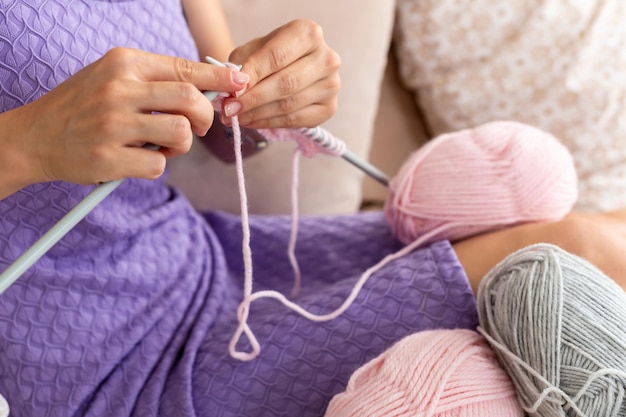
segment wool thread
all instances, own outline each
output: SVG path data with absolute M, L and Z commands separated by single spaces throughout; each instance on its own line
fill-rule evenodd
M 324 417 L 450 417 L 462 415 L 488 417 L 523 417 L 523 411 L 516 398 L 516 393 L 510 378 L 498 363 L 495 355 L 483 337 L 475 331 L 462 329 L 447 330 L 430 330 L 418 332 L 404 338 L 353 373 L 344 392 L 335 395 L 329 404 Z
M 249 213 L 243 163 L 241 130 L 239 125 L 238 116 L 230 117 L 233 133 L 233 141 L 242 226 L 242 251 L 244 271 L 244 281 L 243 298 L 237 309 L 237 315 L 238 325 L 229 343 L 229 353 L 233 358 L 243 361 L 250 361 L 257 357 L 260 352 L 260 345 L 256 337 L 247 323 L 250 312 L 250 307 L 253 301 L 260 298 L 273 298 L 278 300 L 288 307 L 297 311 L 314 321 L 320 321 L 316 316 L 311 314 L 286 298 L 283 294 L 272 290 L 253 292 L 253 267 L 250 240 Z M 291 129 L 261 129 L 260 133 L 269 141 L 274 142 L 294 141 L 297 145 L 292 157 L 291 216 L 291 230 L 287 253 L 294 275 L 294 285 L 291 295 L 294 299 L 299 293 L 301 285 L 301 273 L 295 253 L 299 218 L 298 201 L 299 160 L 301 154 L 311 158 L 319 153 L 334 156 L 340 156 L 346 149 L 345 143 L 320 127 L 295 130 Z M 237 344 L 243 334 L 247 337 L 252 351 L 246 352 L 237 350 Z M 221 109 L 223 100 L 231 95 L 227 93 L 220 93 L 212 102 L 214 109 Z M 226 63 L 229 68 L 238 69 L 237 65 Z
M 334 317 L 338 317 L 340 313 L 327 317 L 312 314 L 288 299 L 281 293 L 271 290 L 252 292 L 253 280 L 247 198 L 241 148 L 241 133 L 237 117 L 232 117 L 231 121 L 233 128 L 235 158 L 243 233 L 244 297 L 238 308 L 237 317 L 239 324 L 233 335 L 229 344 L 229 352 L 232 357 L 244 361 L 250 361 L 257 357 L 260 352 L 260 345 L 254 334 L 247 323 L 251 304 L 256 300 L 262 298 L 273 298 L 312 321 L 326 321 Z M 302 129 L 298 131 L 290 131 L 286 129 L 269 129 L 260 131 L 269 141 L 282 141 L 293 140 L 298 144 L 292 156 L 291 217 L 291 229 L 287 254 L 294 273 L 294 286 L 290 297 L 295 298 L 299 293 L 301 285 L 301 273 L 295 253 L 299 218 L 298 203 L 298 192 L 299 160 L 301 154 L 311 157 L 320 153 L 339 157 L 345 148 L 345 143 L 326 132 L 321 128 L 314 129 Z M 237 344 L 243 334 L 248 338 L 251 348 L 251 352 L 237 351 Z M 215 108 L 220 108 L 218 103 Z
M 485 276 L 478 289 L 477 300 L 480 326 L 479 330 L 490 343 L 503 366 L 512 379 L 521 405 L 530 416 L 626 416 L 626 293 L 612 280 L 587 261 L 550 244 L 537 244 L 522 249 L 508 256 Z
M 232 122 L 241 208 L 244 251 L 244 297 L 237 310 L 238 326 L 228 347 L 231 356 L 244 361 L 253 360 L 260 352 L 260 345 L 247 323 L 251 303 L 260 298 L 271 298 L 311 321 L 322 322 L 331 320 L 343 314 L 352 304 L 369 278 L 387 264 L 406 255 L 421 246 L 440 239 L 456 240 L 526 222 L 549 221 L 558 220 L 570 211 L 577 197 L 577 178 L 571 155 L 552 135 L 530 126 L 514 122 L 493 122 L 474 128 L 439 136 L 413 154 L 405 163 L 390 185 L 390 195 L 385 204 L 385 214 L 394 234 L 407 245 L 398 251 L 388 255 L 361 275 L 348 296 L 338 308 L 328 314 L 312 314 L 277 291 L 269 290 L 252 292 L 252 262 L 249 238 L 248 210 L 241 152 L 241 136 L 237 117 L 232 117 Z M 313 156 L 321 152 L 339 157 L 346 146 L 322 128 L 297 130 L 273 129 L 261 132 L 271 141 L 293 140 L 298 144 L 294 153 L 292 189 L 292 229 L 288 253 L 294 272 L 294 287 L 292 295 L 297 295 L 300 288 L 301 275 L 295 255 L 298 217 L 297 204 L 297 176 L 299 154 Z M 250 352 L 237 351 L 236 347 L 242 335 L 246 334 L 252 348 Z M 215 108 L 222 108 L 217 102 Z

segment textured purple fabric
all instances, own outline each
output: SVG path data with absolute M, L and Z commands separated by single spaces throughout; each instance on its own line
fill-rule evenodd
M 417 330 L 476 326 L 475 302 L 465 276 L 448 242 L 438 242 L 390 265 L 372 277 L 352 307 L 336 321 L 319 324 L 309 322 L 273 301 L 263 300 L 253 304 L 249 322 L 263 347 L 258 360 L 242 363 L 228 357 L 227 344 L 235 328 L 235 309 L 242 295 L 241 226 L 237 217 L 216 213 L 200 216 L 183 197 L 160 181 L 127 180 L 54 248 L 0 297 L 0 391 L 8 400 L 14 417 L 39 416 L 321 416 L 332 395 L 343 389 L 352 372 L 398 339 Z M 34 100 L 115 45 L 133 46 L 160 53 L 193 58 L 196 54 L 177 0 L 100 1 L 90 0 L 0 0 L 0 112 Z M 300 304 L 315 312 L 327 312 L 341 303 L 362 271 L 398 247 L 380 212 L 350 216 L 302 219 L 297 252 L 304 277 Z M 5 268 L 92 188 L 57 182 L 31 186 L 0 201 L 0 271 Z M 253 217 L 252 225 L 255 289 L 271 288 L 289 292 L 293 276 L 286 255 L 289 219 L 281 217 Z

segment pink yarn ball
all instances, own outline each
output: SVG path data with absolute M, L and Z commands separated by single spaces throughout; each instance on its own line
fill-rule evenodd
M 395 235 L 406 244 L 429 232 L 435 233 L 423 243 L 443 238 L 457 240 L 481 233 L 527 222 L 557 221 L 570 211 L 577 198 L 577 178 L 571 154 L 555 137 L 541 130 L 521 123 L 497 121 L 485 124 L 473 129 L 468 129 L 439 136 L 428 143 L 410 157 L 390 184 L 390 194 L 385 207 L 386 217 Z
M 493 417 L 520 417 L 524 415 L 516 396 L 511 380 L 497 362 L 494 354 L 482 336 L 475 331 L 458 329 L 425 331 L 416 333 L 403 339 L 355 372 L 349 381 L 346 391 L 337 395 L 331 400 L 325 416 L 330 417 L 435 417 L 470 416 Z

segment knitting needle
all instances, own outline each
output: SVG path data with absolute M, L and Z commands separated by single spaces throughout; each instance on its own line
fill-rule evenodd
M 389 178 L 384 173 L 368 162 L 359 157 L 348 149 L 346 147 L 340 156 L 376 181 L 387 187 L 389 184 Z M 315 141 L 323 145 L 324 145 L 319 137 L 322 133 L 318 134 L 314 129 L 302 129 L 301 131 Z M 223 67 L 227 67 L 225 64 L 209 56 L 205 56 L 206 61 L 211 64 Z M 216 92 L 213 98 L 218 94 Z
M 378 182 L 384 186 L 389 187 L 390 178 L 377 168 L 361 158 L 356 155 L 346 148 L 341 155 L 342 158 L 358 168 L 373 179 Z
M 122 183 L 124 179 L 121 179 L 100 184 L 73 208 L 57 223 L 28 249 L 21 255 L 4 271 L 0 275 L 0 295 L 11 285 L 28 269 L 36 262 L 77 224 Z M 159 148 L 157 145 L 148 144 L 143 147 L 155 150 Z
M 38 240 L 4 271 L 0 275 L 0 295 L 11 285 L 29 268 L 37 261 L 53 246 L 64 236 L 97 205 L 114 190 L 121 184 L 122 180 L 116 180 L 99 185 Z

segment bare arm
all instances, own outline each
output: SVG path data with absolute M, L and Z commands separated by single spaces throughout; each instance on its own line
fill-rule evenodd
M 572 213 L 560 221 L 552 223 L 537 223 L 524 225 L 482 235 L 461 241 L 454 244 L 455 251 L 468 276 L 471 286 L 475 292 L 485 274 L 509 254 L 522 248 L 537 243 L 551 243 L 592 263 L 626 290 L 626 229 L 626 210 L 607 213 Z
M 200 60 L 204 60 L 204 57 L 208 55 L 220 61 L 227 61 L 234 46 L 230 32 L 221 4 L 219 0 L 183 0 L 182 3 L 188 25 L 197 46 Z

